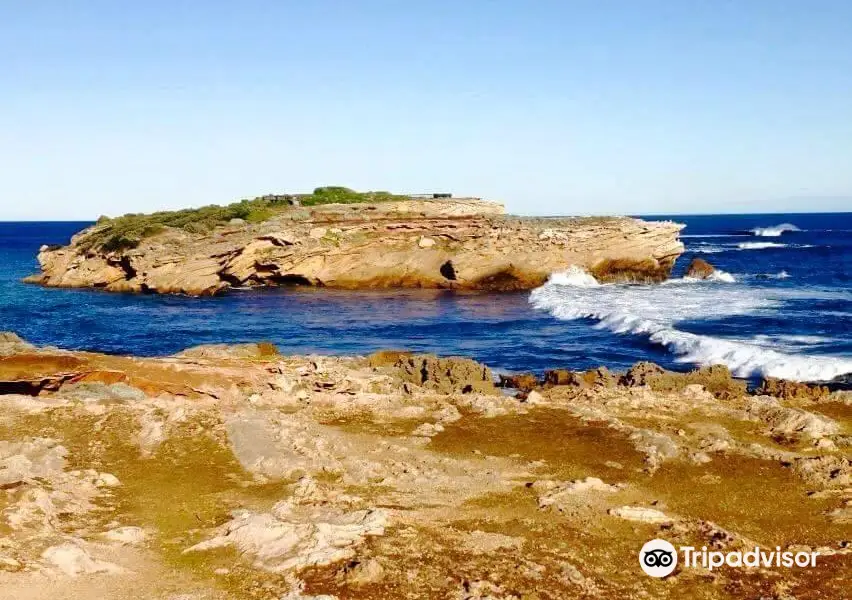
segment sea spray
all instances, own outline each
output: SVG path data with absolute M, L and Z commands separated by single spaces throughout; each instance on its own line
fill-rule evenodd
M 755 236 L 766 237 L 778 237 L 787 232 L 799 232 L 803 230 L 791 223 L 783 223 L 778 225 L 767 227 L 757 227 L 751 230 Z

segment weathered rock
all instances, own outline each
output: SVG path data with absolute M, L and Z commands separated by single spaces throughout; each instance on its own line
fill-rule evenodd
M 824 456 L 798 458 L 787 464 L 804 480 L 808 483 L 823 489 L 831 489 L 852 487 L 852 458 L 841 456 L 828 455 Z
M 756 391 L 756 393 L 775 397 L 787 400 L 795 400 L 814 401 L 826 397 L 832 392 L 825 386 L 768 377 L 762 380 L 760 387 Z
M 628 258 L 609 258 L 600 260 L 592 265 L 589 269 L 590 274 L 598 281 L 602 283 L 619 283 L 624 282 L 653 283 L 663 281 L 668 278 L 673 263 L 666 260 L 661 261 L 651 257 L 641 258 L 642 259 Z
M 528 219 L 502 216 L 502 206 L 482 201 L 455 199 L 447 200 L 389 202 L 365 205 L 330 205 L 289 209 L 262 223 L 226 224 L 212 231 L 190 232 L 169 227 L 140 241 L 134 248 L 104 250 L 90 243 L 109 223 L 98 224 L 76 235 L 68 247 L 43 247 L 38 256 L 42 272 L 27 281 L 55 287 L 94 287 L 118 291 L 212 295 L 236 286 L 314 285 L 349 289 L 399 287 L 496 290 L 522 290 L 540 286 L 550 274 L 571 265 L 592 268 L 601 279 L 659 280 L 665 278 L 684 247 L 677 237 L 682 225 L 669 222 L 646 222 L 629 218 Z
M 735 379 L 728 368 L 723 365 L 711 365 L 684 373 L 680 373 L 669 371 L 654 375 L 649 372 L 644 375 L 644 382 L 654 390 L 662 392 L 683 391 L 688 385 L 702 385 L 708 392 L 721 399 L 729 399 L 747 395 L 747 381 Z
M 120 598 L 135 597 L 195 600 L 218 598 L 235 582 L 260 598 L 395 597 L 409 589 L 447 598 L 625 597 L 653 595 L 658 586 L 634 566 L 634 575 L 612 571 L 612 557 L 633 555 L 652 536 L 719 550 L 754 548 L 758 541 L 816 550 L 827 566 L 812 580 L 804 570 L 726 570 L 717 582 L 735 582 L 737 595 L 757 598 L 782 585 L 790 594 L 845 598 L 852 500 L 848 399 L 841 394 L 802 406 L 768 396 L 713 397 L 689 374 L 670 374 L 653 366 L 635 367 L 614 387 L 604 370 L 570 374 L 581 388 L 543 386 L 527 393 L 530 406 L 504 395 L 441 393 L 412 382 L 402 364 L 452 387 L 467 378 L 467 368 L 447 374 L 421 356 L 389 351 L 369 357 L 277 356 L 273 362 L 256 359 L 257 352 L 216 352 L 196 357 L 137 358 L 70 352 L 95 379 L 77 379 L 42 397 L 0 396 L 0 570 L 1 587 L 16 597 Z M 709 574 L 684 570 L 665 580 L 669 597 L 715 598 L 725 589 L 710 584 Z M 185 559 L 193 563 L 192 573 L 162 565 L 162 552 L 180 551 L 200 542 Z M 137 382 L 144 378 L 179 387 L 180 393 L 139 394 Z M 657 391 L 645 381 L 657 377 L 673 391 Z M 205 388 L 204 397 L 189 397 L 185 389 Z M 779 436 L 813 443 L 778 444 Z M 222 524 L 222 509 L 240 509 Z M 482 381 L 483 364 L 469 368 Z M 47 352 L 28 350 L 28 361 Z M 63 368 L 46 360 L 39 368 Z M 726 529 L 705 520 L 712 514 Z
M 369 536 L 383 535 L 388 515 L 382 510 L 364 510 L 342 513 L 328 509 L 295 507 L 287 501 L 276 504 L 271 513 L 252 513 L 244 510 L 235 514 L 234 519 L 217 529 L 213 538 L 188 548 L 185 552 L 198 552 L 224 547 L 234 547 L 242 554 L 252 557 L 256 567 L 275 572 L 285 572 L 310 566 L 325 565 L 353 557 L 357 546 Z
M 523 374 L 505 375 L 499 375 L 500 382 L 499 383 L 500 387 L 513 388 L 523 392 L 528 392 L 533 390 L 540 385 L 537 375 L 530 373 L 521 373 Z
M 443 393 L 459 392 L 464 393 L 478 392 L 485 393 L 498 393 L 495 388 L 491 370 L 486 366 L 470 359 L 457 357 L 443 358 L 427 354 L 422 355 L 401 356 L 395 365 L 400 370 L 403 379 L 420 386 Z
M 561 386 L 574 385 L 579 386 L 581 382 L 580 376 L 576 373 L 572 371 L 560 369 L 545 370 L 544 379 L 545 383 L 551 385 L 557 385 Z
M 711 276 L 716 270 L 710 263 L 700 258 L 693 258 L 688 267 L 685 276 L 696 279 L 705 279 Z
M 573 501 L 572 497 L 591 494 L 605 494 L 617 492 L 623 487 L 621 486 L 607 484 L 597 477 L 588 477 L 584 479 L 563 483 L 549 481 L 537 482 L 532 486 L 536 491 L 540 491 L 538 498 L 538 508 L 546 508 L 551 507 L 561 510 L 564 503 Z
M 616 376 L 605 367 L 600 367 L 583 372 L 576 372 L 558 369 L 550 370 L 545 371 L 545 383 L 550 385 L 567 386 L 571 386 L 583 388 L 592 387 L 612 387 L 617 384 L 618 380 Z
M 21 338 L 13 332 L 4 331 L 0 331 L 0 357 L 30 351 L 35 347 Z
M 660 366 L 650 362 L 643 361 L 637 363 L 629 369 L 625 373 L 620 379 L 619 384 L 626 386 L 639 386 L 648 385 L 650 381 L 656 377 L 667 372 Z
M 544 404 L 545 400 L 543 395 L 535 390 L 533 390 L 524 393 L 526 398 L 521 399 L 525 402 L 531 405 Z
M 39 438 L 31 440 L 16 442 L 0 441 L 0 489 L 11 489 L 33 479 L 46 479 L 62 471 L 65 464 L 65 458 L 68 452 L 64 447 L 49 439 Z
M 625 506 L 609 510 L 609 514 L 626 520 L 646 523 L 657 524 L 669 523 L 674 520 L 661 511 L 645 507 L 633 506 Z
M 385 570 L 377 559 L 369 559 L 365 561 L 353 561 L 342 570 L 348 583 L 356 587 L 377 583 L 383 580 L 385 575 Z
M 403 350 L 382 350 L 372 354 L 367 357 L 368 363 L 370 366 L 375 368 L 388 366 L 392 366 L 399 362 L 404 357 L 410 357 L 413 353 Z
M 99 573 L 117 574 L 122 572 L 121 568 L 114 564 L 108 562 L 95 559 L 82 547 L 71 543 L 48 547 L 41 556 L 45 561 L 70 577 Z
M 101 534 L 101 537 L 109 541 L 124 545 L 139 545 L 144 542 L 147 536 L 144 530 L 138 527 L 129 526 L 112 529 Z
M 279 356 L 280 354 L 276 346 L 269 342 L 260 342 L 258 343 L 232 344 L 214 344 L 197 346 L 182 351 L 175 355 L 179 357 L 186 358 L 224 359 L 231 358 L 235 359 L 252 358 L 261 359 Z
M 85 363 L 82 359 L 66 354 L 45 354 L 30 352 L 23 352 L 0 357 L 0 394 L 20 394 L 36 396 L 44 390 L 56 390 L 65 382 L 73 379 L 80 374 L 80 370 Z
M 777 399 L 769 396 L 760 396 L 750 399 L 746 411 L 768 424 L 771 436 L 787 440 L 795 440 L 799 439 L 816 440 L 836 434 L 840 431 L 839 425 L 828 417 L 796 408 L 783 407 Z

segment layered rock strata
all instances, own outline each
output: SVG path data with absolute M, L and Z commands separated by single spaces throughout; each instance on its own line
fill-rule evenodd
M 98 224 L 77 234 L 66 247 L 42 247 L 38 257 L 42 272 L 26 280 L 48 286 L 101 288 L 108 291 L 213 295 L 235 287 L 304 285 L 354 289 L 395 287 L 491 290 L 522 290 L 540 286 L 551 273 L 576 265 L 588 269 L 603 281 L 658 281 L 666 278 L 684 247 L 677 237 L 682 226 L 671 222 L 647 222 L 630 218 L 527 219 L 504 216 L 500 204 L 471 200 L 411 201 L 290 208 L 261 223 L 232 223 L 203 234 L 167 227 L 145 238 L 135 248 L 106 250 L 90 243 L 109 223 Z

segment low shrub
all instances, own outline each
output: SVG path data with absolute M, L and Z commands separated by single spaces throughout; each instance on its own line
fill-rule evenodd
M 350 204 L 408 199 L 408 196 L 396 195 L 384 191 L 376 192 L 360 192 L 341 186 L 317 187 L 311 194 L 297 195 L 267 195 L 250 200 L 246 199 L 225 206 L 211 205 L 193 209 L 157 212 L 149 214 L 128 214 L 114 218 L 103 216 L 99 218 L 96 225 L 79 243 L 84 249 L 111 252 L 119 252 L 137 247 L 143 239 L 155 236 L 169 228 L 182 229 L 190 233 L 206 233 L 218 226 L 226 224 L 233 219 L 240 219 L 250 223 L 263 222 L 287 210 L 294 204 L 309 206 L 338 203 Z

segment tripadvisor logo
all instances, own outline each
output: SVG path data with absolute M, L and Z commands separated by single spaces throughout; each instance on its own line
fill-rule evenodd
M 780 547 L 776 547 L 774 551 L 765 551 L 756 546 L 753 550 L 724 552 L 708 550 L 706 546 L 699 550 L 690 546 L 681 546 L 680 550 L 685 568 L 704 568 L 710 570 L 724 566 L 753 568 L 758 567 L 815 567 L 818 552 L 782 552 Z M 664 540 L 654 539 L 644 544 L 639 553 L 639 560 L 642 570 L 650 576 L 660 578 L 672 574 L 678 563 L 678 552 L 673 545 Z
M 667 576 L 674 571 L 678 561 L 677 553 L 673 545 L 664 540 L 658 539 L 654 539 L 644 544 L 639 554 L 639 559 L 640 565 L 643 571 L 650 576 L 659 578 Z

